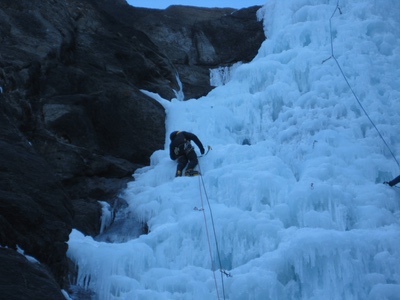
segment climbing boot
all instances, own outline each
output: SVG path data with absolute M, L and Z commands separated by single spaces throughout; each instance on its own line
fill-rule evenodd
M 182 175 L 182 171 L 178 170 L 177 170 L 175 178 L 176 177 L 181 177 Z
M 197 171 L 192 169 L 188 169 L 187 171 L 186 169 L 185 176 L 197 176 L 201 174 Z

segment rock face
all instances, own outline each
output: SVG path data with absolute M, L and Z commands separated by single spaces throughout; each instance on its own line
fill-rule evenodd
M 127 7 L 121 4 L 116 6 L 113 0 L 104 0 L 108 11 L 110 11 L 126 24 L 130 24 L 146 33 L 149 37 L 172 62 L 182 82 L 185 99 L 198 98 L 205 95 L 211 90 L 209 70 L 216 67 L 229 66 L 237 62 L 248 62 L 254 58 L 261 44 L 265 39 L 262 23 L 257 20 L 256 12 L 261 6 L 256 6 L 239 10 L 229 8 L 217 9 L 181 6 L 171 6 L 164 10 L 158 10 L 141 8 Z
M 92 1 L 22 0 L 1 0 L 0 5 L 0 79 L 3 92 L 0 97 L 0 245 L 14 248 L 18 245 L 28 254 L 48 266 L 60 285 L 65 286 L 68 266 L 66 255 L 68 236 L 73 227 L 87 234 L 95 235 L 99 233 L 101 208 L 97 200 L 113 202 L 138 166 L 148 165 L 151 153 L 163 147 L 165 132 L 165 112 L 161 105 L 141 93 L 138 88 L 149 89 L 168 98 L 174 96 L 173 90 L 177 85 L 171 63 L 143 33 L 117 23 Z M 0 270 L 0 284 L 5 275 Z
M 0 0 L 0 247 L 0 287 L 7 287 L 7 299 L 24 299 L 24 295 L 30 295 L 30 299 L 60 299 L 59 289 L 68 287 L 69 264 L 66 255 L 68 237 L 73 227 L 86 234 L 95 236 L 99 233 L 101 212 L 99 201 L 117 202 L 119 193 L 132 178 L 133 172 L 139 167 L 149 164 L 150 154 L 164 147 L 165 127 L 165 112 L 160 104 L 142 93 L 141 89 L 157 93 L 166 99 L 172 99 L 179 88 L 177 73 L 182 80 L 187 97 L 203 96 L 210 90 L 207 68 L 252 59 L 261 42 L 258 36 L 262 34 L 261 24 L 255 21 L 255 8 L 236 12 L 230 9 L 214 10 L 174 7 L 164 11 L 134 9 L 121 0 Z M 41 263 L 32 263 L 16 252 L 17 246 Z M 41 285 L 40 289 L 30 289 L 31 285 Z M 244 42 L 238 43 L 244 36 L 250 37 Z M 30 283 L 20 281 L 21 274 Z
M 9 300 L 34 299 L 66 300 L 61 292 L 59 286 L 47 269 L 38 263 L 31 262 L 22 255 L 10 249 L 0 248 L 0 260 L 2 263 L 2 279 L 0 282 L 1 298 Z

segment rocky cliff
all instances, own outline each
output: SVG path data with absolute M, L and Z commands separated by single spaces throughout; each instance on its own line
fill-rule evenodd
M 126 7 L 122 5 L 114 5 L 115 1 L 111 0 L 106 1 L 107 11 L 111 11 L 123 22 L 131 25 L 147 34 L 158 47 L 171 61 L 180 77 L 186 99 L 199 98 L 205 95 L 211 90 L 209 73 L 210 69 L 222 66 L 229 66 L 237 62 L 248 62 L 253 59 L 265 37 L 262 27 L 262 23 L 257 21 L 256 12 L 261 7 L 255 6 L 239 10 L 228 8 L 204 8 L 181 6 L 171 6 L 164 10 L 155 10 L 140 8 Z
M 152 91 L 167 99 L 172 99 L 179 88 L 177 74 L 182 82 L 187 98 L 203 96 L 210 90 L 208 68 L 249 60 L 254 56 L 263 39 L 262 25 L 255 18 L 255 8 L 239 11 L 229 9 L 219 10 L 182 7 L 172 7 L 164 11 L 138 9 L 128 6 L 124 0 L 1 0 L 0 5 L 0 157 L 0 252 L 2 264 L 0 271 L 0 290 L 5 299 L 63 299 L 60 289 L 68 287 L 69 264 L 66 255 L 68 236 L 73 227 L 93 237 L 99 233 L 101 208 L 98 201 L 117 202 L 119 192 L 131 178 L 136 168 L 147 165 L 151 154 L 164 146 L 165 114 L 162 106 L 142 93 L 141 89 Z

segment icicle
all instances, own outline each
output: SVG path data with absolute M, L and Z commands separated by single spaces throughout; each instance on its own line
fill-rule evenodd
M 240 62 L 236 63 L 231 66 L 219 67 L 214 69 L 210 69 L 210 85 L 215 87 L 218 86 L 224 85 L 228 82 L 229 82 L 234 72 L 234 71 L 243 63 Z
M 103 233 L 106 228 L 112 223 L 113 217 L 112 209 L 108 203 L 103 201 L 99 201 L 99 202 L 102 206 L 101 226 L 100 230 L 100 234 Z
M 178 72 L 176 75 L 176 79 L 178 83 L 179 87 L 179 91 L 174 90 L 174 92 L 178 101 L 184 101 L 184 96 L 182 82 L 181 83 L 180 78 Z

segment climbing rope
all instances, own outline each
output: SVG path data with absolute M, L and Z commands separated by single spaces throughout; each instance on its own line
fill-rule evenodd
M 338 11 L 341 15 L 343 13 L 342 12 L 339 6 L 339 1 L 341 0 L 338 0 L 335 8 L 334 11 L 329 20 L 330 31 L 331 49 L 331 56 L 323 61 L 322 63 L 323 63 L 332 58 L 333 58 L 351 92 L 358 103 L 362 110 L 369 120 L 388 149 L 390 153 L 399 167 L 400 169 L 400 165 L 388 144 L 372 120 L 367 112 L 364 108 L 361 102 L 358 97 L 354 91 L 347 78 L 343 71 L 341 66 L 334 54 L 333 40 L 332 27 L 332 19 Z
M 218 288 L 217 279 L 216 280 L 215 269 L 214 261 L 213 257 L 211 244 L 208 226 L 207 220 L 204 208 L 203 194 L 202 190 L 200 176 L 202 175 L 199 175 L 199 185 L 201 204 L 201 209 L 195 209 L 203 212 L 204 221 L 206 229 L 206 233 L 207 237 L 209 251 L 212 267 L 213 274 L 215 286 L 217 294 L 217 298 L 220 299 Z
M 211 221 L 214 237 L 215 244 L 219 265 L 221 276 L 221 280 L 223 299 L 226 299 L 225 294 L 224 279 L 224 275 L 229 277 L 231 276 L 227 271 L 222 268 L 222 263 L 220 255 L 219 246 L 216 234 L 214 219 L 209 199 L 205 185 L 201 170 L 200 163 L 198 163 L 199 173 L 200 171 L 199 180 L 199 185 L 201 202 L 204 219 L 206 228 L 208 243 L 214 276 L 215 283 L 217 291 L 217 296 L 219 300 L 219 295 L 218 288 L 215 275 L 215 267 L 213 258 L 212 254 L 210 238 L 204 206 L 203 195 L 203 191 L 207 203 Z

